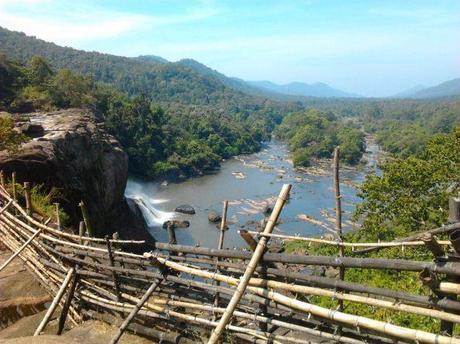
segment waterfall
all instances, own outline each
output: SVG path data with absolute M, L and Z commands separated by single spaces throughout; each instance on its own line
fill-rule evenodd
M 174 218 L 176 216 L 176 212 L 170 212 L 157 209 L 154 205 L 165 203 L 169 200 L 161 199 L 155 199 L 150 197 L 145 194 L 144 190 L 141 184 L 132 181 L 128 181 L 128 184 L 125 192 L 125 196 L 133 201 L 137 205 L 141 212 L 146 222 L 149 227 L 162 226 L 164 222 Z

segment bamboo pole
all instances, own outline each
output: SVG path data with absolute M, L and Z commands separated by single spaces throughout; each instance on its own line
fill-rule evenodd
M 79 204 L 79 205 L 81 209 L 83 220 L 85 224 L 85 227 L 89 237 L 93 237 L 94 236 L 94 232 L 90 222 L 89 215 L 85 204 L 82 199 L 82 201 Z
M 332 310 L 305 302 L 294 299 L 275 292 L 269 291 L 261 288 L 249 287 L 249 290 L 261 296 L 267 297 L 275 301 L 290 307 L 296 309 L 334 321 L 353 326 L 359 329 L 366 329 L 399 338 L 422 343 L 439 344 L 460 344 L 460 339 L 431 333 L 424 331 L 411 329 L 372 319 Z
M 335 206 L 336 214 L 336 221 L 335 221 L 338 240 L 343 243 L 342 226 L 342 217 L 341 198 L 339 174 L 340 170 L 339 169 L 340 149 L 338 145 L 334 150 L 333 165 L 333 174 L 334 178 L 333 182 L 334 186 L 335 198 L 336 208 Z M 339 279 L 344 281 L 345 277 L 345 270 L 344 266 L 339 266 Z M 338 300 L 338 307 L 339 311 L 343 311 L 343 300 Z M 339 245 L 339 256 L 342 257 L 344 256 L 344 247 Z M 341 331 L 341 327 L 339 327 L 339 331 Z
M 426 233 L 422 235 L 421 234 L 420 238 L 428 249 L 430 250 L 435 258 L 437 257 L 441 257 L 445 256 L 445 253 L 443 248 L 442 247 L 431 233 Z
M 247 266 L 246 270 L 238 285 L 236 290 L 216 328 L 212 332 L 207 344 L 215 344 L 218 340 L 231 318 L 234 311 L 238 304 L 259 261 L 264 252 L 267 240 L 265 237 L 259 241 L 256 249 L 250 261 Z M 285 184 L 282 189 L 276 203 L 273 211 L 264 230 L 265 233 L 271 233 L 276 223 L 284 205 L 288 198 L 291 185 Z
M 69 269 L 63 282 L 54 299 L 43 319 L 36 330 L 34 334 L 34 336 L 38 336 L 43 330 L 46 326 L 58 305 L 64 294 L 66 289 L 72 278 L 72 276 L 75 272 L 76 271 L 73 268 Z
M 114 284 L 117 300 L 118 301 L 122 300 L 121 299 L 121 294 L 119 286 L 119 284 L 116 272 L 112 269 L 112 277 Z M 113 267 L 115 266 L 114 261 L 111 244 L 107 235 L 105 238 L 106 239 L 107 249 L 109 261 L 110 266 Z
M 226 199 L 223 203 L 222 217 L 221 219 L 220 230 L 217 248 L 222 250 L 224 243 L 225 233 L 226 227 L 226 223 L 228 206 L 228 202 Z M 219 306 L 219 293 L 217 290 L 214 299 L 214 306 L 217 307 Z M 218 262 L 219 264 L 219 257 L 216 257 L 216 265 L 215 272 L 220 273 L 219 267 Z M 217 288 L 220 284 L 220 281 L 215 281 Z M 215 313 L 213 317 L 214 322 L 216 319 Z
M 79 224 L 79 230 L 80 244 L 83 244 L 83 239 L 82 239 L 85 234 L 85 230 L 84 221 L 80 221 Z
M 426 244 L 421 240 L 414 241 L 396 242 L 371 242 L 367 243 L 361 242 L 352 243 L 348 242 L 338 242 L 333 240 L 329 240 L 311 237 L 294 236 L 290 235 L 274 234 L 265 234 L 255 231 L 245 231 L 248 233 L 257 236 L 263 236 L 277 238 L 287 240 L 292 240 L 303 241 L 340 247 L 348 247 L 352 249 L 361 247 L 370 248 L 378 247 L 379 248 L 404 247 L 410 247 L 423 246 Z M 436 241 L 440 245 L 449 246 L 453 245 L 450 240 L 446 240 L 442 241 Z
M 31 193 L 30 182 L 24 182 L 24 193 L 26 205 L 26 211 L 28 215 L 31 215 L 32 213 L 32 208 Z
M 59 208 L 59 203 L 55 202 L 57 203 L 54 203 L 55 207 L 56 221 L 58 231 L 59 230 L 61 230 L 61 224 Z
M 12 196 L 14 201 L 17 201 L 17 193 L 16 176 L 16 172 L 12 172 Z
M 411 313 L 424 316 L 452 321 L 460 323 L 460 316 L 458 315 L 436 310 L 387 301 L 363 296 L 347 294 L 318 288 L 299 285 L 295 285 L 287 283 L 257 278 L 252 278 L 248 281 L 248 285 L 252 287 L 264 287 L 308 295 L 324 296 L 341 300 L 365 304 L 373 306 Z M 233 285 L 238 285 L 239 280 L 235 278 L 198 269 L 172 262 L 161 258 L 157 258 L 159 261 L 172 269 L 204 278 L 213 279 L 217 279 L 223 282 Z
M 455 294 L 460 295 L 460 285 L 459 283 L 451 282 L 440 282 L 438 288 L 438 290 L 444 293 Z
M 7 202 L 7 203 L 4 207 L 0 209 L 0 215 L 10 207 L 13 201 L 11 200 Z
M 27 214 L 25 210 L 11 197 L 9 195 L 4 189 L 5 188 L 0 188 L 0 196 L 2 197 L 7 201 L 13 201 L 12 204 L 14 208 L 18 211 L 23 218 L 33 225 L 37 226 L 39 228 L 43 228 L 45 231 L 55 235 L 58 237 L 61 237 L 74 240 L 75 241 L 80 241 L 80 236 L 72 234 L 57 230 L 51 227 L 46 226 Z M 145 240 L 109 240 L 113 243 L 122 244 L 145 244 Z M 96 242 L 101 243 L 105 243 L 105 238 L 96 238 L 87 236 L 87 237 L 82 238 L 86 241 Z M 24 223 L 23 222 L 18 219 L 19 222 Z
M 40 283 L 49 294 L 53 296 L 57 293 L 59 284 L 61 280 L 55 278 L 55 276 L 50 275 L 50 272 L 45 270 L 43 264 L 42 266 L 35 257 L 39 254 L 31 248 L 34 246 L 41 248 L 35 240 L 31 244 L 18 255 L 22 259 L 26 266 L 32 274 L 38 277 Z M 19 236 L 15 232 L 9 231 L 5 231 L 6 227 L 4 222 L 0 222 L 0 232 L 4 234 L 3 240 L 7 245 L 8 248 L 13 251 L 17 251 L 20 247 Z M 75 319 L 81 320 L 79 315 L 72 307 L 71 309 L 72 313 L 70 317 L 71 320 L 76 326 L 77 322 Z M 15 238 L 9 234 L 13 234 L 17 237 Z M 58 261 L 56 259 L 56 264 L 60 265 Z M 52 255 L 50 257 L 55 259 Z M 57 286 L 54 286 L 56 282 Z M 62 269 L 66 269 L 62 267 Z
M 0 185 L 3 187 L 5 187 L 5 178 L 4 171 L 2 170 L 0 170 Z
M 72 278 L 67 296 L 65 301 L 59 318 L 58 325 L 57 335 L 61 335 L 64 328 L 68 313 L 78 282 L 79 277 L 75 269 L 75 273 L 73 273 Z
M 342 265 L 348 268 L 381 269 L 387 269 L 399 271 L 414 271 L 418 272 L 424 269 L 438 273 L 444 273 L 450 275 L 460 275 L 460 263 L 456 262 L 436 262 L 410 261 L 403 259 L 364 258 L 351 257 L 319 256 L 308 256 L 295 254 L 273 253 L 266 252 L 262 258 L 263 262 L 274 262 L 290 264 L 317 265 L 339 267 Z M 251 258 L 251 252 L 232 250 L 219 250 L 200 247 L 181 245 L 172 245 L 156 242 L 155 247 L 161 250 L 167 250 L 186 253 L 216 257 L 240 259 L 247 260 Z
M 435 235 L 446 234 L 458 229 L 460 229 L 460 222 L 448 225 L 417 233 L 410 236 L 394 240 L 393 242 L 406 242 L 419 240 L 420 236 L 426 233 L 431 233 L 429 234 Z M 370 247 L 372 248 L 368 248 L 358 251 L 353 252 L 356 254 L 362 254 L 372 252 L 380 249 L 383 247 Z
M 135 306 L 132 310 L 119 328 L 117 332 L 111 340 L 109 344 L 117 344 L 123 334 L 139 311 L 150 297 L 153 292 L 157 289 L 160 284 L 162 280 L 159 280 L 152 283 L 141 299 L 139 299 Z
M 12 262 L 15 257 L 19 255 L 32 241 L 35 237 L 36 237 L 41 233 L 41 229 L 39 230 L 38 230 L 13 254 L 9 259 L 0 266 L 0 272 L 7 266 Z

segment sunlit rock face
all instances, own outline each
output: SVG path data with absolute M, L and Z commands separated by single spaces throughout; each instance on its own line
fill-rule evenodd
M 16 170 L 19 182 L 29 181 L 35 184 L 44 184 L 47 189 L 58 188 L 62 195 L 62 205 L 70 216 L 75 226 L 81 218 L 78 204 L 82 199 L 87 206 L 92 224 L 98 237 L 117 231 L 124 237 L 143 237 L 142 232 L 146 232 L 142 221 L 133 216 L 126 203 L 124 195 L 128 174 L 128 156 L 116 139 L 106 131 L 101 117 L 90 109 L 68 109 L 46 113 L 36 113 L 24 116 L 17 120 L 17 129 L 29 137 L 28 141 L 20 146 L 20 150 L 14 154 L 0 153 L 0 167 L 7 175 Z

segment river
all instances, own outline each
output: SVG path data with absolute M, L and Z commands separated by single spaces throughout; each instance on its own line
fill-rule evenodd
M 176 229 L 177 243 L 215 247 L 218 241 L 219 231 L 215 224 L 209 222 L 207 216 L 210 211 L 222 212 L 223 200 L 229 200 L 228 219 L 228 230 L 225 235 L 225 244 L 226 248 L 246 246 L 237 231 L 242 228 L 254 230 L 256 222 L 263 220 L 264 216 L 263 212 L 266 206 L 272 206 L 284 183 L 292 183 L 291 198 L 282 211 L 281 220 L 274 233 L 294 235 L 317 236 L 334 230 L 334 196 L 332 185 L 331 162 L 325 162 L 315 167 L 300 171 L 293 168 L 286 145 L 277 141 L 270 141 L 258 153 L 236 157 L 223 162 L 219 171 L 215 173 L 194 178 L 178 183 L 147 182 L 129 178 L 125 194 L 129 198 L 141 199 L 141 209 L 148 224 L 150 232 L 159 241 L 167 242 L 167 231 L 162 228 L 162 222 L 171 219 L 190 220 L 190 228 Z M 376 159 L 379 149 L 372 139 L 367 139 L 366 166 L 358 169 L 342 168 L 341 175 L 342 207 L 344 211 L 343 220 L 345 231 L 352 229 L 353 225 L 348 219 L 359 199 L 356 194 L 356 187 L 368 172 L 376 169 Z M 189 204 L 195 208 L 196 215 L 175 214 L 174 209 L 182 204 Z

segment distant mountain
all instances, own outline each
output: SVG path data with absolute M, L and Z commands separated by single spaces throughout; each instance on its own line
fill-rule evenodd
M 424 86 L 425 85 L 416 85 L 416 86 L 400 92 L 390 97 L 391 98 L 405 98 L 410 97 L 414 94 L 428 87 Z
M 262 89 L 252 85 L 246 81 L 238 78 L 233 77 L 229 77 L 199 62 L 193 59 L 183 59 L 177 62 L 177 63 L 181 65 L 192 69 L 196 72 L 200 74 L 205 76 L 209 76 L 217 79 L 224 83 L 227 86 L 241 92 L 252 95 L 264 97 L 272 99 L 281 100 L 287 100 L 278 93 L 269 91 L 270 90 Z
M 435 86 L 426 88 L 418 91 L 409 96 L 412 98 L 436 98 L 454 96 L 460 96 L 460 78 L 455 78 L 457 79 L 450 80 L 442 83 Z
M 161 64 L 168 63 L 169 61 L 159 56 L 153 55 L 141 55 L 137 57 L 132 58 L 139 61 L 148 62 L 155 64 Z
M 287 84 L 281 85 L 273 83 L 269 81 L 248 81 L 249 84 L 258 88 L 286 95 L 296 96 L 311 97 L 337 97 L 342 98 L 357 97 L 361 97 L 358 95 L 345 92 L 338 89 L 333 88 L 328 85 L 324 83 L 317 82 L 317 83 L 310 84 L 299 82 L 294 82 Z

